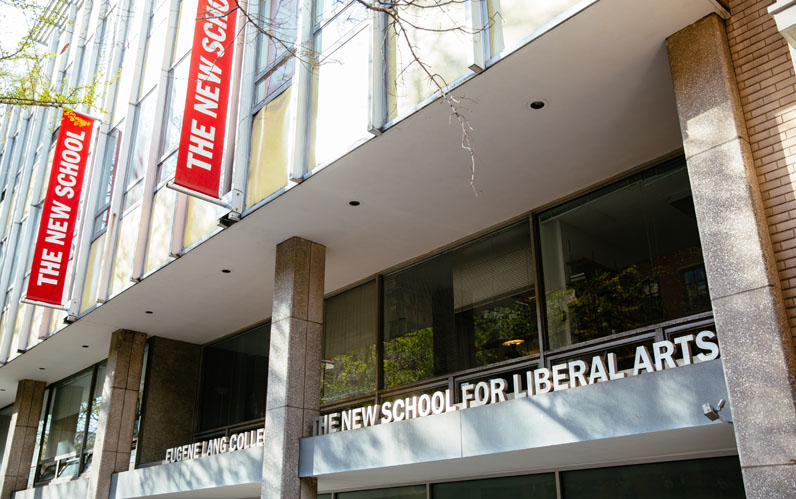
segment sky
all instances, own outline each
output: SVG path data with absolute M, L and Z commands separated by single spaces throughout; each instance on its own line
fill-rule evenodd
M 27 20 L 22 12 L 16 9 L 10 8 L 0 1 L 0 27 L 0 31 L 3 35 L 0 39 L 0 46 L 5 50 L 9 50 L 15 46 L 19 40 L 26 32 L 28 27 Z

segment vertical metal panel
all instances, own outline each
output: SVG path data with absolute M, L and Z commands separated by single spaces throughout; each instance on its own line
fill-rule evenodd
M 370 14 L 371 43 L 370 52 L 370 93 L 369 97 L 370 113 L 368 131 L 374 135 L 381 135 L 386 119 L 386 54 L 385 47 L 386 25 L 385 13 L 377 10 L 372 10 Z
M 298 60 L 296 67 L 295 82 L 296 90 L 293 96 L 295 100 L 295 107 L 294 124 L 291 136 L 292 143 L 289 150 L 292 150 L 292 159 L 289 164 L 289 180 L 295 182 L 301 182 L 307 169 L 307 162 L 308 130 L 310 106 L 311 86 L 313 75 L 312 61 L 314 60 L 315 49 L 312 34 L 312 20 L 313 4 L 312 0 L 300 0 L 298 23 L 299 42 L 296 47 Z
M 232 180 L 231 193 L 229 201 L 233 212 L 239 217 L 245 208 L 245 195 L 247 184 L 248 168 L 251 150 L 252 111 L 251 111 L 256 73 L 255 66 L 258 42 L 252 43 L 243 43 L 243 57 L 241 73 L 241 88 L 238 106 L 238 113 L 239 117 L 236 138 L 234 161 L 236 165 L 232 172 Z M 252 39 L 257 40 L 258 34 L 256 27 L 250 22 L 246 22 L 244 33 L 245 39 Z M 259 11 L 260 2 L 253 2 L 253 9 L 247 12 L 255 18 L 263 14 Z
M 467 15 L 469 22 L 468 28 L 471 32 L 472 42 L 472 52 L 468 66 L 470 70 L 476 73 L 482 73 L 486 68 L 486 64 L 488 44 L 488 14 L 486 11 L 487 6 L 485 0 L 470 0 L 466 2 Z

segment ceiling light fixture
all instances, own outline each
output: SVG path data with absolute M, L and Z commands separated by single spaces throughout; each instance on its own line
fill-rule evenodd
M 359 206 L 361 203 L 359 201 L 353 200 L 351 202 L 350 200 L 348 204 L 351 206 Z
M 502 345 L 507 347 L 512 346 L 517 346 L 522 344 L 526 341 L 523 339 L 513 339 L 502 342 Z
M 145 311 L 146 314 L 153 314 L 154 312 L 150 310 Z
M 528 107 L 532 110 L 540 110 L 544 108 L 547 104 L 546 100 L 540 99 L 539 99 L 531 101 L 528 105 Z
M 229 269 L 222 269 L 221 272 L 227 274 L 231 273 L 231 270 Z

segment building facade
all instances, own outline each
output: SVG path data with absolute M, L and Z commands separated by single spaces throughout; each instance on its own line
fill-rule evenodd
M 24 300 L 61 114 L 51 108 L 6 108 L 0 130 L 0 291 L 0 429 L 2 498 L 258 497 L 352 499 L 377 498 L 796 497 L 796 369 L 792 334 L 796 325 L 796 185 L 791 177 L 796 158 L 795 2 L 787 0 L 482 0 L 407 2 L 373 8 L 354 0 L 210 1 L 224 15 L 204 17 L 190 0 L 53 1 L 50 7 L 64 19 L 44 32 L 49 80 L 72 89 L 99 79 L 101 109 L 76 109 L 98 116 L 60 309 Z M 219 201 L 172 190 L 187 94 L 204 83 L 188 76 L 196 26 L 237 21 L 226 134 Z

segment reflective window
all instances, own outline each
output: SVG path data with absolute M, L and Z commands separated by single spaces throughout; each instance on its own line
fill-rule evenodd
M 386 277 L 384 281 L 384 388 L 390 388 L 432 377 L 536 353 L 539 348 L 529 223 L 523 222 Z
M 298 0 L 260 0 L 260 13 L 257 26 L 260 33 L 258 37 L 257 72 L 265 71 L 282 62 L 285 58 L 290 56 L 297 36 Z
M 701 249 L 688 176 L 683 159 L 677 159 L 540 214 L 539 223 L 545 286 L 546 307 L 549 347 L 556 348 L 633 329 L 649 324 L 710 310 Z
M 557 498 L 555 477 L 554 473 L 475 480 L 437 484 L 431 484 L 431 498 L 436 499 L 492 499 L 496 498 L 507 499 L 553 499 Z
M 180 0 L 179 14 L 174 44 L 174 50 L 170 64 L 173 64 L 179 60 L 191 49 L 193 41 L 194 30 L 196 22 L 196 17 L 197 2 L 186 0 Z
M 506 49 L 515 48 L 521 41 L 568 9 L 581 2 L 583 0 L 548 0 L 541 2 L 529 2 L 525 0 L 487 0 L 489 18 L 491 22 L 489 33 L 491 56 L 498 56 Z
M 5 448 L 10 427 L 11 419 L 13 412 L 13 404 L 0 410 L 0 456 L 3 456 Z
M 163 139 L 160 151 L 160 156 L 163 157 L 173 153 L 177 148 L 179 143 L 185 105 L 188 83 L 188 74 L 190 58 L 185 56 L 169 73 L 169 88 L 166 112 L 163 127 Z M 158 178 L 158 183 L 163 180 L 168 177 Z
M 108 133 L 106 141 L 105 150 L 102 162 L 101 172 L 101 176 L 98 187 L 100 191 L 97 201 L 97 207 L 94 216 L 93 237 L 95 238 L 102 234 L 107 226 L 108 217 L 110 206 L 110 201 L 120 146 L 122 133 L 119 128 L 115 128 Z
M 596 498 L 629 499 L 643 498 L 647 499 L 714 498 L 720 497 L 724 499 L 746 498 L 738 458 L 734 456 L 730 457 L 661 463 L 561 472 L 562 495 L 567 499 L 592 499 Z
M 369 116 L 370 31 L 368 27 L 368 11 L 361 4 L 354 2 L 315 33 L 315 48 L 319 58 L 313 73 L 313 91 L 311 105 L 311 123 L 309 145 L 309 169 L 325 164 L 343 155 L 357 140 L 368 136 L 367 128 Z
M 377 366 L 376 349 L 378 330 L 378 286 L 375 280 L 325 300 L 324 338 L 322 368 L 322 402 L 329 402 L 375 391 Z
M 289 88 L 265 104 L 255 115 L 253 119 L 251 145 L 247 183 L 246 200 L 246 207 L 249 208 L 270 195 L 286 186 L 288 179 L 288 163 L 291 152 L 289 148 L 291 129 L 290 124 L 295 113 L 290 104 L 293 88 Z
M 47 405 L 39 451 L 39 458 L 35 478 L 36 483 L 44 483 L 56 478 L 75 476 L 88 470 L 91 462 L 91 453 L 95 442 L 103 383 L 105 379 L 105 362 L 54 385 L 48 389 Z
M 202 380 L 200 399 L 199 427 L 200 431 L 234 425 L 240 423 L 264 418 L 268 370 L 268 352 L 270 344 L 270 324 L 264 324 L 232 337 L 207 346 L 203 349 Z
M 416 0 L 397 7 L 402 23 L 389 22 L 387 38 L 387 76 L 388 118 L 393 119 L 404 116 L 414 110 L 418 104 L 438 91 L 439 86 L 445 87 L 467 73 L 472 49 L 472 41 L 468 29 L 467 7 L 464 1 L 442 2 L 438 0 Z
M 414 486 L 388 488 L 382 489 L 347 492 L 343 492 L 335 494 L 336 499 L 426 499 L 426 485 L 416 485 Z
M 136 124 L 131 146 L 131 159 L 128 165 L 123 212 L 141 199 L 143 178 L 149 161 L 152 140 L 157 94 L 151 91 L 138 105 Z
M 157 83 L 163 63 L 163 50 L 166 40 L 166 31 L 170 2 L 152 2 L 151 12 L 145 48 L 142 73 L 139 91 L 139 97 L 141 97 L 150 91 Z

